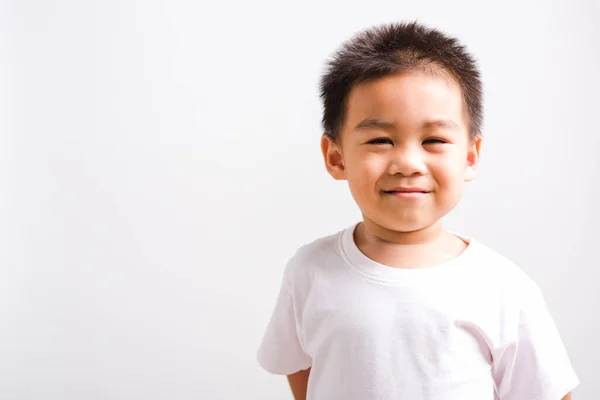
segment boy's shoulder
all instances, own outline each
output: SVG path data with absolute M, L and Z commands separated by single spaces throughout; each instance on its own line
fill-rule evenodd
M 340 245 L 341 237 L 349 228 L 345 228 L 334 233 L 318 237 L 299 246 L 286 265 L 284 275 L 284 279 L 290 281 L 294 281 L 297 276 L 301 275 L 305 278 L 309 277 L 314 274 L 317 270 L 324 268 L 325 266 L 330 267 L 343 262 Z
M 484 243 L 476 239 L 471 239 L 472 253 L 471 262 L 473 267 L 468 270 L 475 275 L 474 278 L 479 277 L 481 281 L 485 281 L 489 285 L 490 289 L 494 288 L 509 293 L 513 296 L 527 296 L 540 290 L 538 285 L 526 272 L 522 267 L 508 257 Z
M 288 262 L 288 268 L 297 268 L 311 264 L 318 263 L 319 261 L 328 260 L 339 253 L 340 236 L 349 228 L 345 228 L 334 233 L 318 237 L 308 242 L 301 244 Z

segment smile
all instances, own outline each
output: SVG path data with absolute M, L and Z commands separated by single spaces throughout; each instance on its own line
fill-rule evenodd
M 383 193 L 399 198 L 412 199 L 418 199 L 423 197 L 429 193 L 431 193 L 427 191 L 419 189 L 409 190 L 408 190 L 401 189 L 403 190 L 396 190 L 384 191 Z

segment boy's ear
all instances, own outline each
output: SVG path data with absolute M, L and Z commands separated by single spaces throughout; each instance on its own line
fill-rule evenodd
M 325 133 L 321 136 L 321 149 L 327 170 L 332 177 L 337 180 L 342 180 L 346 179 L 345 172 L 345 167 L 343 161 L 340 144 L 331 138 Z
M 474 138 L 470 138 L 468 151 L 467 156 L 467 163 L 466 168 L 465 181 L 468 182 L 473 180 L 479 168 L 480 156 L 480 152 L 482 140 L 482 136 L 477 136 Z

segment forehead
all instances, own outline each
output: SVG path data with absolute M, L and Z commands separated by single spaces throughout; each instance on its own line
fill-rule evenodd
M 394 125 L 408 128 L 418 125 L 422 125 L 425 121 L 438 120 L 452 120 L 462 129 L 467 130 L 462 94 L 459 85 L 451 78 L 447 76 L 422 72 L 415 72 L 407 74 L 393 75 L 356 85 L 351 91 L 348 98 L 344 129 L 353 129 L 365 119 L 378 119 L 392 121 Z

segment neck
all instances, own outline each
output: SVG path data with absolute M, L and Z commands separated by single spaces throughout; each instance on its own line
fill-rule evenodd
M 423 245 L 433 242 L 442 237 L 444 233 L 441 220 L 427 227 L 418 230 L 410 231 L 397 231 L 389 229 L 377 224 L 365 217 L 363 222 L 357 229 L 363 229 L 362 236 L 367 242 L 385 244 L 412 245 Z

